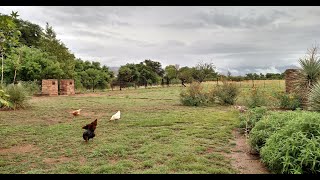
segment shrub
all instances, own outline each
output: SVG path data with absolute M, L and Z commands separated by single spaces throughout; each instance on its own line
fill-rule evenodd
M 244 133 L 248 133 L 254 128 L 256 123 L 267 113 L 267 108 L 265 107 L 255 107 L 257 108 L 250 109 L 245 113 L 240 115 L 240 124 L 241 132 Z
M 298 108 L 301 108 L 301 97 L 294 93 L 288 94 L 284 92 L 280 92 L 275 94 L 276 98 L 279 100 L 279 104 L 280 108 L 284 109 L 295 110 Z
M 223 85 L 221 86 L 217 86 L 214 92 L 220 104 L 225 105 L 233 105 L 235 102 L 240 92 L 238 87 L 234 84 L 230 83 L 223 83 Z
M 203 87 L 200 83 L 196 82 L 192 82 L 189 87 L 185 88 L 187 89 L 185 90 L 180 93 L 180 100 L 183 105 L 190 106 L 197 106 L 204 105 L 208 103 L 208 100 L 205 93 L 203 91 Z
M 258 88 L 255 87 L 251 89 L 250 93 L 249 98 L 246 99 L 246 103 L 247 107 L 252 108 L 263 106 L 267 105 L 266 104 L 266 99 L 264 93 Z
M 6 91 L 7 94 L 8 92 L 9 98 L 8 96 L 8 100 L 12 105 L 13 109 L 22 108 L 23 108 L 27 105 L 26 100 L 27 102 L 27 94 L 24 87 L 20 84 L 15 85 L 11 84 L 12 85 L 7 86 Z
M 287 122 L 285 126 L 281 129 L 277 131 L 268 138 L 265 145 L 261 149 L 261 153 L 262 161 L 267 165 L 269 169 L 276 173 L 294 174 L 313 173 L 320 173 L 320 153 L 319 149 L 320 145 L 320 114 L 313 112 L 302 113 L 300 116 L 295 116 L 291 121 Z
M 38 81 L 20 81 L 19 83 L 23 86 L 28 96 L 31 96 L 35 94 L 41 93 L 41 89 L 39 84 Z
M 280 129 L 288 122 L 292 120 L 292 119 L 301 115 L 301 112 L 296 111 L 298 112 L 272 112 L 268 113 L 268 115 L 262 117 L 260 121 L 255 124 L 250 133 L 249 140 L 249 142 L 252 148 L 258 152 L 259 152 L 261 148 L 265 145 L 266 140 L 275 132 Z

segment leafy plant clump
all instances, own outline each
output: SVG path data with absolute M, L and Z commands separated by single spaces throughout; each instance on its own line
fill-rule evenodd
M 278 130 L 273 133 L 267 140 L 265 144 L 261 149 L 260 153 L 262 158 L 262 162 L 266 164 L 270 170 L 276 173 L 293 174 L 309 174 L 313 173 L 317 174 L 320 173 L 320 153 L 319 149 L 320 145 L 320 114 L 313 112 L 307 112 L 301 113 L 300 111 L 301 115 L 292 117 L 292 120 L 287 122 L 285 126 Z
M 190 86 L 185 89 L 187 90 L 182 91 L 180 94 L 180 100 L 183 105 L 190 106 L 198 106 L 205 105 L 208 103 L 208 99 L 205 92 L 203 92 L 203 87 L 201 84 L 197 82 L 193 82 Z
M 250 92 L 250 94 L 248 98 L 246 99 L 246 103 L 247 107 L 252 108 L 258 107 L 265 106 L 267 102 L 265 96 L 265 95 L 259 88 L 253 87 Z
M 254 128 L 256 123 L 259 122 L 262 117 L 267 114 L 267 108 L 265 107 L 258 107 L 250 109 L 245 113 L 240 115 L 240 124 L 239 126 L 242 133 L 250 133 L 253 127 Z
M 11 106 L 10 107 L 14 109 L 14 110 L 20 108 L 25 108 L 27 105 L 27 99 L 28 99 L 26 90 L 25 89 L 21 84 L 13 85 L 14 84 L 7 86 L 6 91 L 7 94 L 9 95 L 8 100 L 11 104 Z
M 250 144 L 252 148 L 258 152 L 260 151 L 261 147 L 263 147 L 265 144 L 268 138 L 274 133 L 280 129 L 293 119 L 300 116 L 301 112 L 297 111 L 293 112 L 293 111 L 289 112 L 272 112 L 268 113 L 268 115 L 262 117 L 260 121 L 255 123 L 255 125 L 250 132 L 249 141 Z
M 288 94 L 284 92 L 280 92 L 275 94 L 276 98 L 279 100 L 279 107 L 283 109 L 294 110 L 298 109 L 296 108 L 301 108 L 302 102 L 300 96 L 294 93 Z
M 235 84 L 229 83 L 223 83 L 223 85 L 221 86 L 217 86 L 215 90 L 215 94 L 219 103 L 222 105 L 231 105 L 235 104 L 235 103 L 240 92 L 239 87 L 238 88 Z

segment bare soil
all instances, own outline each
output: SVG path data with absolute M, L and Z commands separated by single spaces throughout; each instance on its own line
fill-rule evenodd
M 37 149 L 37 148 L 30 144 L 26 144 L 28 145 L 19 146 L 15 146 L 7 149 L 1 149 L 0 147 L 0 154 L 4 154 L 17 153 L 26 153 L 34 151 L 39 149 Z
M 270 174 L 270 173 L 266 167 L 261 163 L 260 158 L 258 155 L 254 155 L 250 153 L 250 146 L 247 141 L 245 136 L 241 134 L 240 134 L 238 130 L 233 130 L 232 134 L 235 140 L 233 143 L 237 144 L 232 149 L 230 154 L 226 154 L 230 159 L 231 157 L 231 163 L 234 168 L 240 171 L 240 174 Z

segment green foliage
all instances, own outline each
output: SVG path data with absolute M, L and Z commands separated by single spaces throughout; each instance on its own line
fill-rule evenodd
M 262 117 L 266 115 L 267 113 L 267 108 L 265 107 L 256 107 L 251 109 L 250 109 L 246 112 L 240 115 L 240 123 L 239 127 L 241 128 L 241 132 L 244 133 L 250 133 L 251 129 L 255 127 L 256 123 L 260 121 Z
M 0 108 L 6 107 L 10 107 L 13 105 L 9 102 L 8 98 L 11 97 L 2 89 L 0 89 Z
M 286 124 L 287 123 L 296 117 L 300 116 L 302 112 L 298 111 L 293 111 L 295 112 L 272 112 L 268 113 L 268 115 L 263 116 L 260 121 L 255 123 L 255 125 L 250 132 L 249 137 L 249 142 L 252 148 L 257 151 L 260 152 L 261 147 L 263 147 L 268 138 L 274 133 L 285 126 Z
M 12 105 L 12 107 L 14 110 L 18 108 L 25 108 L 27 106 L 27 102 L 28 98 L 27 97 L 27 93 L 24 87 L 20 84 L 14 85 L 12 84 L 7 86 L 5 91 L 9 94 L 8 100 Z
M 165 76 L 168 77 L 169 81 L 170 80 L 174 79 L 178 77 L 178 70 L 175 65 L 169 65 L 165 67 Z
M 191 83 L 189 87 L 188 87 L 180 93 L 180 100 L 183 105 L 190 106 L 198 106 L 205 105 L 208 103 L 208 99 L 203 91 L 203 87 L 201 84 L 197 82 L 192 82 L 194 83 Z
M 14 72 L 17 67 L 14 63 L 17 56 L 16 52 L 21 53 L 21 58 L 17 74 L 17 80 L 26 81 L 33 81 L 35 80 L 40 81 L 43 79 L 59 79 L 62 75 L 64 73 L 59 62 L 56 61 L 54 57 L 50 56 L 46 53 L 36 48 L 31 48 L 24 46 L 12 51 L 11 52 L 8 57 L 9 61 L 5 65 L 5 70 L 6 82 L 9 83 L 13 82 Z
M 26 94 L 29 96 L 31 96 L 35 94 L 41 93 L 41 86 L 40 86 L 38 81 L 20 81 L 19 84 L 21 84 L 25 90 Z
M 192 68 L 190 68 L 186 66 L 181 68 L 180 68 L 178 72 L 178 78 L 181 82 L 182 84 L 187 83 L 191 83 L 193 79 L 192 74 L 193 73 Z
M 238 88 L 235 84 L 229 83 L 223 83 L 223 85 L 219 86 L 216 87 L 215 92 L 218 102 L 223 105 L 233 105 L 235 103 L 240 92 L 239 87 Z
M 250 108 L 260 107 L 261 106 L 265 106 L 267 102 L 266 99 L 266 98 L 262 90 L 258 88 L 254 87 L 253 87 L 250 92 L 250 94 L 248 98 L 246 100 L 246 106 Z
M 289 94 L 284 92 L 279 92 L 275 94 L 275 97 L 279 100 L 279 104 L 280 108 L 285 109 L 292 110 L 296 110 L 297 108 L 301 108 L 301 97 L 294 93 Z
M 320 145 L 320 114 L 313 112 L 306 112 L 298 116 L 292 117 L 293 119 L 289 122 L 281 129 L 277 131 L 268 138 L 265 144 L 261 149 L 261 153 L 262 161 L 267 165 L 269 169 L 276 173 L 293 174 L 303 174 L 320 173 L 320 153 L 319 149 Z
M 201 83 L 202 82 L 207 78 L 213 78 L 217 76 L 217 73 L 215 71 L 216 67 L 211 63 L 207 63 L 199 62 L 196 67 L 193 67 L 192 70 L 192 77 L 196 80 Z
M 315 84 L 308 95 L 308 102 L 309 110 L 316 111 L 320 111 L 320 83 L 318 82 L 319 83 Z

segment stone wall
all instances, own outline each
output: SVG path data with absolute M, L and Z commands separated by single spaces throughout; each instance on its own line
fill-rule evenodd
M 69 79 L 62 79 L 64 80 L 60 80 L 60 95 L 73 95 L 75 94 L 74 81 L 75 80 Z
M 297 76 L 298 70 L 299 69 L 287 69 L 285 72 L 285 82 L 286 92 L 289 93 L 293 92 L 294 88 L 295 88 L 294 83 L 295 80 Z
M 47 80 L 42 80 L 42 93 L 40 94 L 45 95 L 53 96 L 58 95 L 58 80 L 56 79 L 45 79 Z

